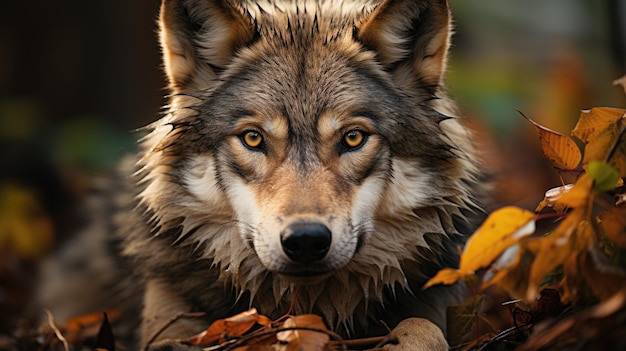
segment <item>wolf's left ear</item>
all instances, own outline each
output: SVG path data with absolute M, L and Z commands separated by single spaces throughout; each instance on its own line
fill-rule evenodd
M 441 85 L 445 68 L 452 29 L 450 12 L 447 0 L 384 0 L 373 12 L 365 17 L 357 26 L 356 38 L 368 48 L 376 52 L 381 64 L 394 75 L 396 82 L 407 87 L 427 86 L 434 87 Z
M 165 71 L 169 80 L 169 86 L 173 93 L 178 93 L 204 89 L 210 85 L 217 71 L 225 67 L 232 59 L 236 51 L 253 40 L 257 31 L 252 20 L 244 14 L 239 5 L 229 0 L 163 0 L 161 7 L 159 22 L 162 51 Z

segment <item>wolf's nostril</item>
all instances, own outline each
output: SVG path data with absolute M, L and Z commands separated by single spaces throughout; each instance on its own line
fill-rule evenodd
M 314 262 L 323 259 L 329 251 L 331 242 L 331 233 L 328 227 L 323 224 L 314 222 L 297 222 L 290 225 L 285 232 L 282 238 L 282 246 L 285 253 L 290 259 L 296 262 L 305 264 Z

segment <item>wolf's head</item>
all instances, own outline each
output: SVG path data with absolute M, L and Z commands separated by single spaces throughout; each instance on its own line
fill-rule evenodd
M 298 304 L 302 310 L 312 310 L 317 303 L 328 318 L 344 320 L 368 298 L 381 298 L 384 287 L 409 287 L 408 281 L 422 281 L 430 272 L 420 265 L 426 255 L 429 267 L 443 264 L 439 254 L 455 231 L 451 218 L 471 204 L 470 187 L 473 180 L 473 153 L 469 138 L 442 97 L 442 79 L 451 34 L 449 8 L 446 0 L 387 0 L 379 4 L 374 1 L 165 0 L 161 9 L 161 38 L 165 69 L 172 95 L 166 116 L 152 126 L 154 130 L 145 140 L 141 174 L 146 188 L 139 196 L 152 215 L 156 235 L 171 235 L 175 245 L 193 245 L 221 269 L 224 281 L 263 300 L 257 303 L 278 305 L 294 283 L 309 284 Z M 333 301 L 322 301 L 324 289 L 337 290 Z

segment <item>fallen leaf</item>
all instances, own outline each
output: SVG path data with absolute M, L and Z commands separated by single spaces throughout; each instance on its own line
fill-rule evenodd
M 278 340 L 287 344 L 285 351 L 323 351 L 330 340 L 329 334 L 325 332 L 327 329 L 323 322 L 321 317 L 317 315 L 307 314 L 288 317 L 281 327 L 288 328 L 295 328 L 290 330 L 279 331 L 276 336 Z
M 463 341 L 463 337 L 472 331 L 479 317 L 479 311 L 483 301 L 483 295 L 479 294 L 469 298 L 459 305 L 449 306 L 446 312 L 447 314 L 447 338 L 451 346 L 452 345 L 458 345 Z
M 84 332 L 85 329 L 90 328 L 98 327 L 102 325 L 104 321 L 105 315 L 106 315 L 107 320 L 114 321 L 120 318 L 121 314 L 119 310 L 108 310 L 104 312 L 98 312 L 77 316 L 72 317 L 68 319 L 65 326 L 65 330 L 70 334 L 78 334 Z
M 266 317 L 259 314 L 255 308 L 249 310 L 228 318 L 216 320 L 211 324 L 207 330 L 196 335 L 187 340 L 187 343 L 194 345 L 199 345 L 210 344 L 219 341 L 224 341 L 227 337 L 240 336 L 242 335 L 252 328 L 255 324 L 268 325 L 272 322 Z

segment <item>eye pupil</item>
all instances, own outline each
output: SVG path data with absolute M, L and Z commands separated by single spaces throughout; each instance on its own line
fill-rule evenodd
M 244 134 L 242 139 L 246 146 L 253 148 L 258 148 L 261 144 L 263 140 L 263 139 L 260 133 L 253 131 L 249 131 Z

